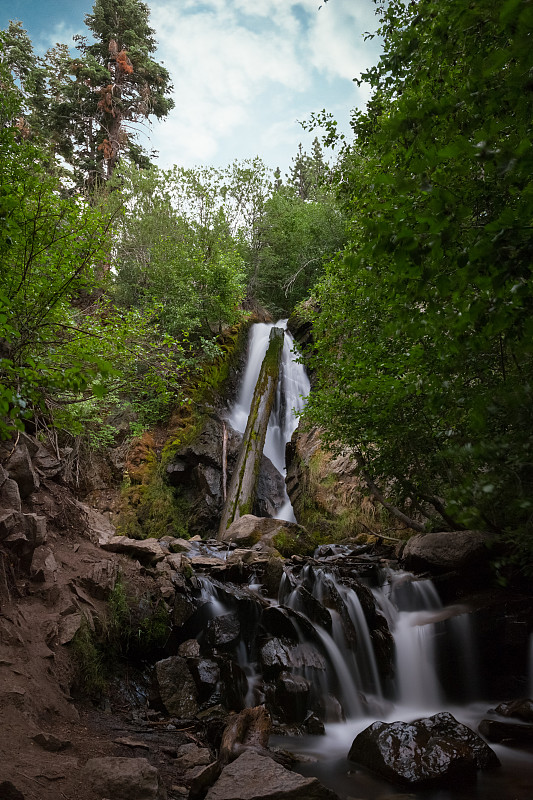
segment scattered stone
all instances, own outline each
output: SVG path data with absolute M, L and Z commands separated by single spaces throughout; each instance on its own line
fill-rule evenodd
M 73 613 L 61 618 L 59 622 L 58 636 L 60 645 L 65 645 L 72 641 L 72 640 L 80 628 L 84 617 L 81 613 Z
M 305 778 L 288 770 L 268 757 L 250 751 L 242 754 L 236 760 L 224 767 L 218 780 L 209 790 L 205 800 L 338 800 L 337 795 L 325 787 L 315 778 Z
M 17 482 L 10 478 L 4 469 L 0 464 L 0 508 L 12 509 L 19 512 L 21 511 L 21 498 Z
M 24 443 L 17 446 L 5 464 L 7 473 L 11 479 L 15 481 L 18 486 L 21 498 L 25 499 L 39 488 L 40 483 L 39 478 L 33 466 L 28 446 Z
M 195 744 L 191 743 L 180 746 L 177 751 L 176 767 L 184 771 L 200 766 L 205 766 L 211 763 L 213 759 L 208 749 L 200 747 Z
M 116 560 L 108 559 L 104 559 L 93 564 L 89 575 L 85 576 L 80 582 L 83 586 L 95 599 L 106 600 L 114 589 L 119 575 L 119 566 Z
M 199 642 L 195 639 L 189 639 L 184 642 L 179 646 L 178 651 L 178 655 L 184 658 L 198 658 L 200 655 L 200 647 Z
M 71 742 L 68 740 L 62 740 L 52 734 L 43 732 L 40 732 L 32 737 L 33 741 L 45 750 L 52 752 L 59 752 L 71 746 Z
M 86 763 L 81 773 L 84 780 L 88 782 L 100 798 L 113 798 L 113 800 L 166 800 L 167 796 L 165 788 L 161 780 L 157 769 L 144 758 L 133 758 L 102 757 L 91 759 Z
M 141 748 L 149 751 L 149 746 L 144 742 L 126 737 L 120 737 L 115 739 L 114 738 L 114 742 L 121 745 L 131 748 Z
M 189 787 L 189 800 L 201 800 L 210 786 L 217 780 L 221 772 L 221 765 L 217 760 L 205 766 L 198 766 L 188 771 L 185 776 L 185 781 Z
M 122 553 L 138 560 L 144 564 L 154 564 L 165 558 L 166 554 L 160 545 L 157 539 L 134 540 L 124 536 L 114 536 L 104 543 L 100 545 L 104 550 L 117 553 Z
M 348 754 L 348 758 L 365 766 L 393 783 L 419 787 L 450 784 L 475 780 L 477 770 L 494 768 L 500 764 L 497 756 L 475 732 L 459 722 L 449 713 L 444 712 L 410 723 L 401 722 L 385 723 L 377 720 L 356 737 Z

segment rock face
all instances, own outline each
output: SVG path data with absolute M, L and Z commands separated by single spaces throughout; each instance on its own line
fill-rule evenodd
M 232 478 L 242 441 L 242 435 L 229 426 L 221 417 L 214 415 L 208 418 L 199 436 L 191 443 L 177 450 L 176 454 L 166 467 L 167 479 L 171 485 L 185 489 L 192 500 L 192 509 L 188 530 L 204 535 L 206 531 L 217 531 L 224 503 L 223 480 L 223 441 L 226 434 L 227 482 Z M 274 515 L 284 502 L 284 479 L 267 457 L 262 456 L 256 499 L 253 510 L 257 513 Z
M 249 751 L 239 756 L 236 760 L 225 767 L 217 781 L 207 793 L 206 800 L 338 800 L 337 795 L 326 788 L 315 778 L 305 778 L 286 769 L 268 757 Z
M 355 533 L 368 532 L 368 527 L 372 528 L 376 511 L 374 503 L 367 495 L 364 482 L 359 476 L 358 464 L 347 455 L 335 455 L 327 450 L 322 443 L 320 430 L 316 428 L 306 431 L 297 429 L 286 449 L 287 470 L 286 487 L 297 518 L 303 526 L 318 528 L 325 537 L 331 536 L 334 541 L 339 534 L 346 536 L 347 525 Z M 357 519 L 362 520 L 367 526 L 358 528 Z
M 352 744 L 348 758 L 372 770 L 391 782 L 412 787 L 422 787 L 474 780 L 478 769 L 489 769 L 499 766 L 499 761 L 495 754 L 475 732 L 458 722 L 451 714 L 444 712 L 428 718 L 418 720 L 412 723 L 396 722 L 391 723 L 375 722 L 357 736 Z
M 478 531 L 455 531 L 451 532 L 442 532 L 414 535 L 407 543 L 403 552 L 402 559 L 406 569 L 416 572 L 429 572 L 436 575 L 453 571 L 464 572 L 473 567 L 476 577 L 485 575 L 488 564 L 487 535 Z
M 97 795 L 102 798 L 113 798 L 113 800 L 166 800 L 167 796 L 165 788 L 161 780 L 157 769 L 144 758 L 126 758 L 103 757 L 90 759 L 86 764 L 82 771 L 83 778 L 90 784 Z

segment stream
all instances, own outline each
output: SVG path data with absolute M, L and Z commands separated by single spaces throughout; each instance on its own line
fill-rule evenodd
M 475 731 L 480 720 L 499 703 L 528 692 L 533 679 L 532 663 L 518 663 L 501 697 L 495 694 L 497 683 L 472 609 L 461 605 L 443 606 L 432 580 L 423 580 L 383 564 L 359 572 L 353 566 L 353 581 L 339 567 L 343 559 L 357 556 L 364 562 L 364 551 L 333 546 L 316 553 L 314 564 L 286 566 L 277 598 L 267 598 L 270 616 L 283 614 L 283 635 L 275 633 L 264 645 L 265 636 L 257 617 L 236 646 L 234 653 L 247 679 L 245 705 L 250 706 L 267 701 L 278 710 L 290 694 L 292 721 L 305 720 L 310 709 L 325 722 L 325 735 L 273 736 L 270 744 L 306 756 L 296 769 L 302 774 L 317 777 L 341 797 L 374 800 L 417 798 L 421 800 L 523 800 L 533 797 L 533 749 L 490 744 L 503 765 L 496 771 L 478 773 L 477 783 L 465 789 L 415 790 L 395 787 L 346 759 L 354 737 L 375 720 L 407 722 L 446 710 Z M 309 390 L 309 380 L 297 356 L 291 335 L 286 331 L 281 374 L 275 406 L 270 418 L 264 452 L 284 476 L 285 472 L 285 447 L 296 427 Z M 236 430 L 244 431 L 255 385 L 272 325 L 258 323 L 251 328 L 247 361 L 236 402 L 228 413 L 228 421 Z M 201 590 L 210 594 L 214 617 L 236 612 L 222 590 L 206 582 Z M 276 517 L 290 521 L 296 520 L 288 496 Z M 251 579 L 248 589 L 252 594 L 260 589 L 260 579 Z M 392 670 L 385 665 L 389 650 Z M 275 324 L 286 329 L 286 319 Z M 529 657 L 533 662 L 533 639 Z

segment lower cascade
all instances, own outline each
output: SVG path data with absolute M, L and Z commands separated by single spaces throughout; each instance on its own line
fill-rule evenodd
M 501 658 L 481 603 L 444 603 L 437 583 L 402 569 L 391 549 L 359 545 L 321 545 L 311 557 L 294 556 L 283 562 L 274 554 L 276 521 L 244 514 L 225 526 L 218 540 L 187 543 L 187 556 L 196 571 L 178 608 L 187 608 L 176 644 L 181 666 L 194 677 L 193 710 L 210 719 L 221 710 L 266 709 L 273 722 L 272 746 L 295 752 L 301 775 L 317 776 L 341 797 L 386 798 L 398 793 L 382 780 L 423 792 L 419 797 L 446 800 L 476 797 L 488 800 L 525 799 L 512 774 L 533 778 L 533 766 L 527 752 L 492 743 L 492 750 L 475 731 L 483 715 L 480 731 L 487 732 L 492 722 L 490 704 L 497 698 L 515 696 L 527 692 L 529 646 L 510 647 L 506 664 L 516 655 L 514 675 L 503 675 Z M 280 474 L 285 474 L 284 449 L 297 425 L 297 413 L 304 405 L 310 382 L 295 354 L 292 338 L 286 332 L 275 398 L 270 408 L 264 453 Z M 259 324 L 252 327 L 247 361 L 237 399 L 227 416 L 228 424 L 237 431 L 248 432 L 254 394 L 273 328 L 286 330 L 286 320 L 274 325 Z M 290 531 L 295 516 L 288 497 L 274 515 Z M 160 702 L 165 706 L 175 702 L 174 713 L 180 714 L 180 699 L 166 697 L 160 680 Z M 528 721 L 533 722 L 532 701 L 524 701 Z M 185 704 L 190 714 L 191 691 L 185 681 Z

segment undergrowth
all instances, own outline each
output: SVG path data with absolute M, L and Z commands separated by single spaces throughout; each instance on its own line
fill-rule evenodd
M 97 698 L 105 694 L 111 680 L 125 663 L 141 665 L 163 656 L 172 628 L 171 614 L 163 600 L 147 593 L 138 598 L 129 592 L 124 582 L 120 578 L 109 596 L 105 618 L 92 626 L 85 617 L 70 646 L 75 668 L 73 687 L 81 696 Z

